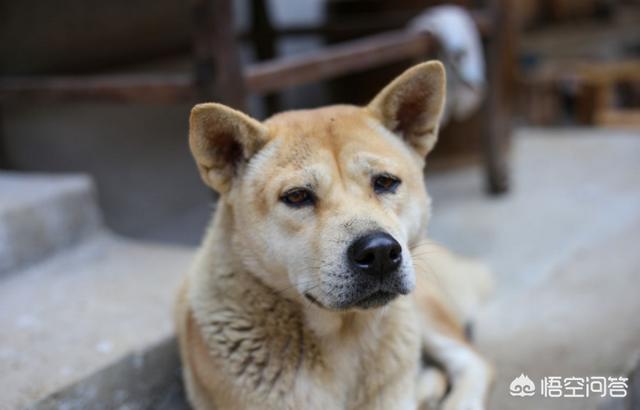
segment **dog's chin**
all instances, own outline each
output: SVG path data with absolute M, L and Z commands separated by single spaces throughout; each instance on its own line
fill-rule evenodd
M 396 298 L 399 294 L 398 293 L 381 290 L 379 290 L 357 301 L 353 306 L 362 309 L 372 309 L 381 307 L 386 305 Z
M 332 303 L 331 305 L 323 303 L 314 296 L 309 293 L 305 293 L 304 295 L 307 300 L 318 307 L 331 310 L 343 311 L 353 309 L 373 309 L 385 306 L 399 296 L 399 293 L 382 290 L 378 290 L 363 297 L 357 298 L 353 300 L 346 301 L 342 301 L 338 303 Z
M 415 280 L 411 271 L 407 274 L 400 275 L 387 278 L 383 281 L 365 280 L 347 284 L 351 291 L 346 294 L 334 294 L 322 292 L 319 294 L 311 292 L 306 292 L 302 293 L 306 300 L 317 307 L 337 311 L 344 311 L 354 309 L 373 309 L 382 307 L 388 304 L 401 295 L 406 295 L 412 292 L 415 287 Z

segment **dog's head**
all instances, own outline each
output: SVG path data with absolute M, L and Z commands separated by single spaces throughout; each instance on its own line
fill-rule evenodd
M 244 266 L 277 292 L 293 291 L 292 295 L 329 309 L 368 308 L 382 306 L 399 295 L 409 294 L 415 286 L 415 276 L 410 250 L 423 234 L 429 217 L 430 202 L 424 187 L 422 172 L 425 157 L 435 144 L 444 100 L 445 76 L 443 66 L 437 62 L 428 62 L 411 68 L 387 86 L 366 107 L 332 106 L 318 109 L 286 112 L 275 116 L 262 123 L 225 106 L 211 103 L 197 105 L 192 111 L 190 121 L 190 146 L 205 184 L 218 191 L 233 220 L 233 230 L 229 232 L 234 252 Z

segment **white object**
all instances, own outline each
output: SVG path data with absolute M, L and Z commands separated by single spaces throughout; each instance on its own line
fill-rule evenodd
M 443 62 L 447 70 L 447 102 L 442 120 L 443 124 L 451 118 L 460 120 L 468 117 L 478 109 L 484 97 L 486 85 L 485 68 L 485 61 L 480 37 L 475 24 L 468 12 L 462 7 L 448 5 L 432 7 L 414 19 L 410 25 L 412 29 L 429 33 L 437 38 L 443 49 Z

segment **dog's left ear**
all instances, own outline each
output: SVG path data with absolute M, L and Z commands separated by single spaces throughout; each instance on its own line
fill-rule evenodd
M 263 147 L 269 141 L 269 133 L 267 128 L 258 121 L 238 111 L 217 103 L 205 103 L 196 105 L 191 112 L 190 118 L 189 141 L 191 150 L 201 175 L 205 183 L 218 192 L 223 194 L 230 190 L 233 181 L 245 163 Z
M 386 128 L 402 137 L 420 156 L 425 157 L 436 144 L 440 118 L 444 107 L 446 78 L 443 65 L 437 61 L 431 61 L 414 66 L 407 70 L 388 85 L 374 98 L 367 108 Z

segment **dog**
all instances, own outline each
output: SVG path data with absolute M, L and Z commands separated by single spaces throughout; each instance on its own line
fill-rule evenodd
M 441 408 L 449 410 L 485 409 L 492 380 L 492 367 L 466 341 L 463 322 L 489 285 L 488 273 L 473 262 L 461 259 L 425 239 L 431 203 L 422 178 L 426 157 L 435 145 L 445 97 L 445 73 L 442 64 L 434 60 L 410 68 L 387 86 L 365 107 L 342 105 L 280 113 L 262 122 L 218 103 L 196 104 L 190 115 L 189 144 L 203 182 L 220 194 L 215 214 L 193 264 L 180 287 L 176 311 L 176 324 L 187 396 L 194 409 L 398 409 Z M 438 366 L 425 366 L 424 357 L 430 357 Z

